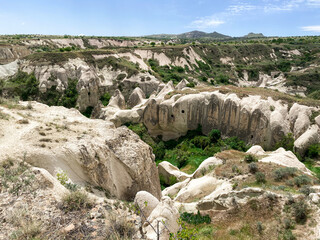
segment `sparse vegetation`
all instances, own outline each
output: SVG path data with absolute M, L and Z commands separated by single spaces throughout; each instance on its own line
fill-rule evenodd
M 75 191 L 73 191 L 69 193 L 68 193 L 62 198 L 62 202 L 61 207 L 64 211 L 68 212 L 69 211 L 78 211 L 90 208 L 92 207 L 92 203 L 87 194 L 86 193 L 79 190 Z

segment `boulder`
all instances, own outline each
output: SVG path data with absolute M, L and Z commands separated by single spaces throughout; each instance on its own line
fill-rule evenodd
M 111 107 L 120 109 L 124 109 L 126 108 L 125 99 L 120 90 L 117 89 L 114 94 L 111 98 L 109 102 L 108 107 Z
M 201 177 L 203 176 L 211 170 L 213 170 L 215 167 L 223 164 L 223 160 L 219 159 L 215 157 L 210 157 L 203 161 L 197 169 L 193 174 L 192 177 L 195 178 Z
M 168 197 L 163 197 L 160 202 L 152 212 L 148 218 L 148 219 L 143 225 L 142 229 L 147 240 L 152 240 L 157 239 L 157 229 L 159 229 L 160 236 L 160 240 L 165 240 L 169 239 L 170 233 L 176 233 L 179 229 L 178 220 L 180 216 L 178 210 L 174 206 L 173 201 Z
M 246 153 L 255 155 L 260 156 L 261 156 L 266 154 L 262 147 L 258 145 L 254 145 L 256 146 L 252 146 Z
M 275 151 L 270 153 L 265 157 L 259 160 L 259 162 L 264 162 L 268 163 L 269 162 L 281 165 L 287 167 L 293 167 L 298 169 L 308 174 L 310 174 L 310 171 L 306 168 L 304 164 L 298 160 L 298 159 L 291 151 L 287 151 L 283 148 L 280 148 Z
M 309 129 L 300 136 L 294 143 L 295 150 L 302 156 L 304 155 L 307 149 L 310 145 L 315 144 L 320 142 L 320 128 L 316 125 L 312 125 Z
M 190 83 L 185 79 L 182 80 L 177 84 L 175 88 L 178 90 L 182 90 L 184 88 L 188 86 L 186 85 Z
M 166 188 L 162 191 L 162 195 L 164 196 L 168 196 L 172 198 L 172 197 L 176 196 L 178 192 L 182 189 L 187 186 L 187 185 L 190 181 L 191 179 L 189 178 L 181 182 L 179 182 L 173 185 Z
M 143 221 L 148 218 L 151 213 L 156 207 L 159 203 L 159 200 L 151 194 L 145 191 L 139 191 L 136 195 L 134 201 L 137 206 L 138 204 L 138 208 L 141 212 L 142 218 Z
M 179 182 L 191 177 L 191 176 L 185 173 L 180 171 L 177 167 L 166 161 L 164 161 L 160 163 L 159 162 L 158 169 L 159 176 L 166 184 L 171 185 L 179 181 Z
M 214 191 L 221 185 L 226 182 L 224 181 L 226 180 L 221 180 L 214 177 L 209 176 L 205 176 L 203 177 L 191 180 L 185 187 L 181 189 L 174 200 L 180 202 L 188 203 L 196 201 L 198 201 L 204 197 L 210 194 Z
M 128 101 L 128 105 L 131 109 L 132 108 L 137 105 L 141 104 L 145 98 L 145 95 L 143 91 L 138 87 L 136 88 L 135 88 L 131 95 L 129 97 Z

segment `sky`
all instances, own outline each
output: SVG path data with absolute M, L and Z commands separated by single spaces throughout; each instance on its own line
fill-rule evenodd
M 289 36 L 320 35 L 320 0 L 196 0 L 0 0 L 0 34 L 21 34 L 72 35 L 117 36 L 139 36 L 164 33 L 175 34 L 198 30 L 208 32 L 216 31 L 220 33 L 232 36 L 242 36 L 250 32 L 261 33 L 267 36 Z

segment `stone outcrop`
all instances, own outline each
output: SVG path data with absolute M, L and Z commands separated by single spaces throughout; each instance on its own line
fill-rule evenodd
M 135 88 L 129 97 L 128 101 L 128 105 L 131 109 L 132 108 L 137 105 L 141 104 L 146 97 L 145 96 L 144 92 L 138 87 L 136 88 Z
M 299 161 L 299 160 L 293 152 L 289 151 L 287 151 L 283 148 L 280 148 L 275 151 L 269 153 L 263 158 L 258 161 L 263 162 L 268 162 L 278 164 L 287 167 L 293 167 L 298 169 L 307 174 L 311 174 L 311 172 L 307 169 L 303 163 Z
M 180 171 L 177 167 L 166 161 L 162 161 L 164 162 L 159 163 L 158 168 L 158 172 L 160 177 L 166 184 L 171 185 L 173 181 L 174 184 L 177 181 L 182 181 L 188 178 L 190 178 L 190 175 Z
M 61 170 L 65 171 L 73 183 L 83 185 L 87 182 L 103 188 L 112 196 L 125 200 L 132 200 L 137 192 L 143 190 L 148 191 L 157 198 L 161 198 L 161 192 L 158 174 L 151 147 L 146 144 L 135 134 L 126 127 L 115 128 L 109 123 L 105 121 L 88 119 L 74 109 L 67 109 L 63 107 L 50 107 L 32 101 L 32 109 L 26 109 L 27 102 L 24 102 L 25 110 L 11 110 L 1 107 L 1 111 L 8 116 L 8 120 L 4 119 L 0 120 L 1 143 L 0 148 L 0 161 L 10 158 L 24 158 L 26 162 L 36 167 L 44 168 L 54 176 Z
M 320 129 L 317 125 L 313 125 L 302 134 L 294 143 L 295 150 L 302 156 L 304 155 L 307 149 L 310 145 L 315 144 L 320 142 Z
M 148 220 L 143 225 L 142 229 L 147 240 L 152 240 L 157 239 L 157 226 L 159 223 L 160 240 L 165 240 L 169 239 L 170 233 L 176 233 L 179 229 L 178 220 L 180 216 L 178 211 L 175 207 L 172 200 L 168 197 L 163 197 L 160 202 L 152 212 L 148 218 Z
M 174 139 L 186 134 L 188 130 L 194 130 L 201 124 L 203 134 L 207 134 L 213 129 L 219 129 L 223 136 L 236 136 L 248 143 L 261 145 L 265 149 L 269 149 L 286 135 L 291 132 L 297 137 L 301 135 L 310 124 L 309 119 L 302 118 L 300 113 L 310 113 L 312 108 L 306 106 L 294 105 L 292 109 L 288 113 L 287 106 L 279 101 L 273 101 L 270 97 L 266 100 L 258 96 L 250 96 L 241 99 L 234 94 L 224 94 L 217 92 L 203 92 L 195 94 L 179 95 L 174 95 L 171 97 L 167 94 L 174 90 L 167 84 L 155 98 L 149 100 L 143 114 L 143 122 L 148 129 L 150 134 L 154 136 L 162 135 L 164 140 Z M 296 111 L 299 106 L 302 110 Z

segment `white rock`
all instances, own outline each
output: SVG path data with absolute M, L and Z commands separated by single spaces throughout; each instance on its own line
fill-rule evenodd
M 146 218 L 148 218 L 151 213 L 156 207 L 159 203 L 159 200 L 151 194 L 149 192 L 143 191 L 139 191 L 136 195 L 134 201 L 139 207 L 143 214 L 142 217 L 143 222 Z
M 257 145 L 253 146 L 245 153 L 247 153 L 259 156 L 265 155 L 265 152 L 261 146 Z
M 157 206 L 152 212 L 148 218 L 148 222 L 147 220 L 143 225 L 143 231 L 145 234 L 148 240 L 152 240 L 157 239 L 157 235 L 155 230 L 157 229 L 157 225 L 159 224 L 159 232 L 161 232 L 160 239 L 161 240 L 165 240 L 169 239 L 170 233 L 175 233 L 179 230 L 178 219 L 180 216 L 178 211 L 174 206 L 173 201 L 168 197 L 163 197 L 160 202 Z M 151 224 L 153 227 L 149 226 Z
M 320 142 L 320 128 L 316 125 L 312 125 L 309 129 L 300 136 L 294 143 L 295 150 L 302 156 L 306 153 L 305 152 L 310 145 Z
M 172 184 L 172 181 L 176 181 L 175 180 L 179 181 L 179 182 L 191 177 L 191 176 L 179 170 L 177 167 L 166 161 L 162 161 L 164 162 L 159 163 L 158 168 L 158 172 L 160 177 L 164 180 L 166 184 Z
M 203 161 L 197 169 L 193 174 L 192 176 L 193 178 L 197 178 L 202 176 L 208 172 L 211 168 L 214 169 L 214 167 L 218 166 L 223 164 L 223 160 L 219 159 L 215 157 L 210 157 Z
M 265 157 L 259 160 L 259 162 L 264 162 L 268 163 L 269 162 L 281 165 L 287 167 L 293 167 L 298 169 L 308 174 L 311 174 L 309 170 L 307 169 L 303 163 L 299 161 L 297 157 L 290 151 L 286 151 L 284 148 L 280 148 L 275 151 L 270 153 Z
M 204 197 L 208 195 L 214 191 L 221 185 L 226 182 L 224 181 L 226 180 L 220 180 L 214 177 L 209 176 L 205 176 L 203 177 L 191 180 L 187 185 L 187 186 L 181 189 L 174 200 L 180 202 L 190 203 L 191 202 L 198 201 Z

